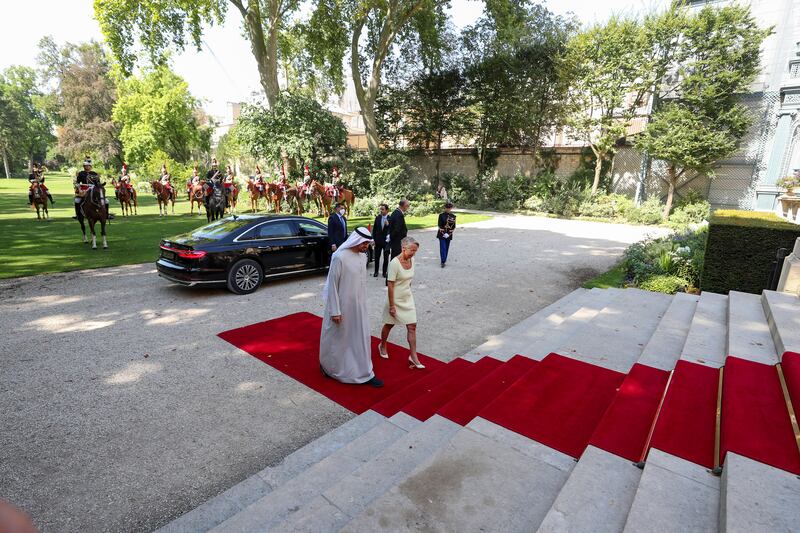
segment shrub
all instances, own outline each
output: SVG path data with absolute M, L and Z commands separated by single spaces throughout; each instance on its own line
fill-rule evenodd
M 412 216 L 416 216 L 420 217 L 428 215 L 441 213 L 444 209 L 445 200 L 434 198 L 431 194 L 414 199 L 411 203 L 408 214 Z
M 643 224 L 647 225 L 660 224 L 663 220 L 662 214 L 663 208 L 658 198 L 651 197 L 639 206 L 633 206 L 627 210 L 625 217 L 627 221 L 633 224 Z
M 753 293 L 757 294 L 767 287 L 777 250 L 781 248 L 792 248 L 796 239 L 800 236 L 800 226 L 784 221 L 772 213 L 730 210 L 715 211 L 709 222 L 707 245 L 702 269 L 701 286 L 702 290 L 727 294 L 731 290 Z
M 604 218 L 613 218 L 624 217 L 633 206 L 633 201 L 626 196 L 614 193 L 606 195 L 598 195 L 591 197 L 586 201 L 581 204 L 579 211 L 581 216 Z
M 393 210 L 394 206 L 394 202 L 389 202 L 382 198 L 374 196 L 368 197 L 358 197 L 351 209 L 351 216 L 369 216 L 376 217 L 379 211 L 380 204 L 386 203 L 390 206 L 390 210 Z
M 678 276 L 662 274 L 653 276 L 639 284 L 639 288 L 650 291 L 666 293 L 667 294 L 674 294 L 684 289 L 687 285 L 687 280 Z
M 706 221 L 709 217 L 711 208 L 708 201 L 695 191 L 692 191 L 679 201 L 674 207 L 668 221 L 669 226 L 673 228 L 683 228 Z

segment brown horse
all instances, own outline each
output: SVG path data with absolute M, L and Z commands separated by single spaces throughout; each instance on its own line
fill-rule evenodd
M 312 180 L 311 185 L 315 193 L 319 199 L 319 204 L 321 208 L 320 216 L 328 217 L 331 213 L 332 208 L 333 196 L 327 194 L 326 187 L 316 180 Z
M 271 183 L 267 184 L 268 195 L 271 202 L 275 213 L 280 213 L 282 208 L 282 202 L 284 198 L 284 193 L 282 189 L 279 184 L 275 183 Z
M 120 183 L 115 180 L 111 180 L 116 189 L 116 196 L 121 206 L 122 210 L 123 216 L 129 216 L 132 214 L 138 214 L 138 203 L 133 193 L 124 183 Z
M 260 188 L 252 181 L 248 181 L 247 186 L 249 194 L 251 206 L 251 210 L 255 213 L 258 209 L 259 200 L 263 197 L 265 200 L 265 204 L 269 204 L 269 192 L 267 184 L 263 183 Z M 265 205 L 265 211 L 269 206 Z
M 190 202 L 190 214 L 193 214 L 194 204 L 197 203 L 198 207 L 198 215 L 200 215 L 200 211 L 203 204 L 204 189 L 205 181 L 201 180 L 196 184 L 192 184 L 188 190 L 188 198 Z
M 346 216 L 349 217 L 351 208 L 354 204 L 356 198 L 353 191 L 345 188 L 343 188 L 339 197 L 339 202 L 345 205 L 346 212 Z
M 49 220 L 48 201 L 48 197 L 46 191 L 41 187 L 39 183 L 34 183 L 32 186 L 32 205 L 36 208 L 37 220 L 46 219 L 44 220 Z M 40 215 L 40 208 L 42 212 Z
M 287 202 L 292 210 L 296 212 L 297 215 L 303 215 L 303 208 L 302 195 L 297 187 L 291 187 L 286 189 L 285 195 Z
M 150 182 L 153 194 L 157 197 L 159 212 L 159 216 L 166 216 L 168 213 L 168 206 L 171 201 L 172 208 L 172 214 L 174 214 L 175 194 L 170 194 L 169 189 L 158 180 Z M 163 212 L 161 211 L 163 206 Z
M 100 221 L 102 241 L 104 250 L 108 248 L 106 236 L 106 232 L 107 212 L 104 201 L 104 188 L 103 184 L 99 184 L 78 195 L 82 198 L 77 214 L 83 235 L 83 242 L 88 243 L 84 221 L 84 218 L 88 220 L 92 237 L 92 249 L 97 249 L 95 227 L 96 223 Z
M 228 201 L 228 212 L 232 214 L 236 211 L 237 202 L 238 200 L 239 189 L 234 182 L 233 186 L 226 190 Z

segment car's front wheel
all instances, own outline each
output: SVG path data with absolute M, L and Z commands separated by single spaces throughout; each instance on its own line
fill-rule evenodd
M 260 265 L 255 261 L 251 259 L 242 259 L 234 264 L 230 269 L 228 274 L 227 285 L 230 291 L 237 294 L 249 294 L 258 289 L 262 282 L 263 278 L 263 271 Z

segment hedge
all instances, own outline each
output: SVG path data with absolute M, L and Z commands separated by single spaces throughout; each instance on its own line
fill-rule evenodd
M 784 221 L 773 213 L 731 210 L 719 210 L 710 218 L 707 243 L 701 281 L 701 287 L 703 291 L 727 294 L 730 290 L 760 294 L 767 286 L 778 248 L 792 249 L 796 240 L 800 235 L 800 226 Z

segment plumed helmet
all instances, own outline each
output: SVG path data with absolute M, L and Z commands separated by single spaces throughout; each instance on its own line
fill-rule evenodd
M 83 163 L 83 166 L 92 166 L 92 162 L 91 158 L 92 157 L 86 156 Z

